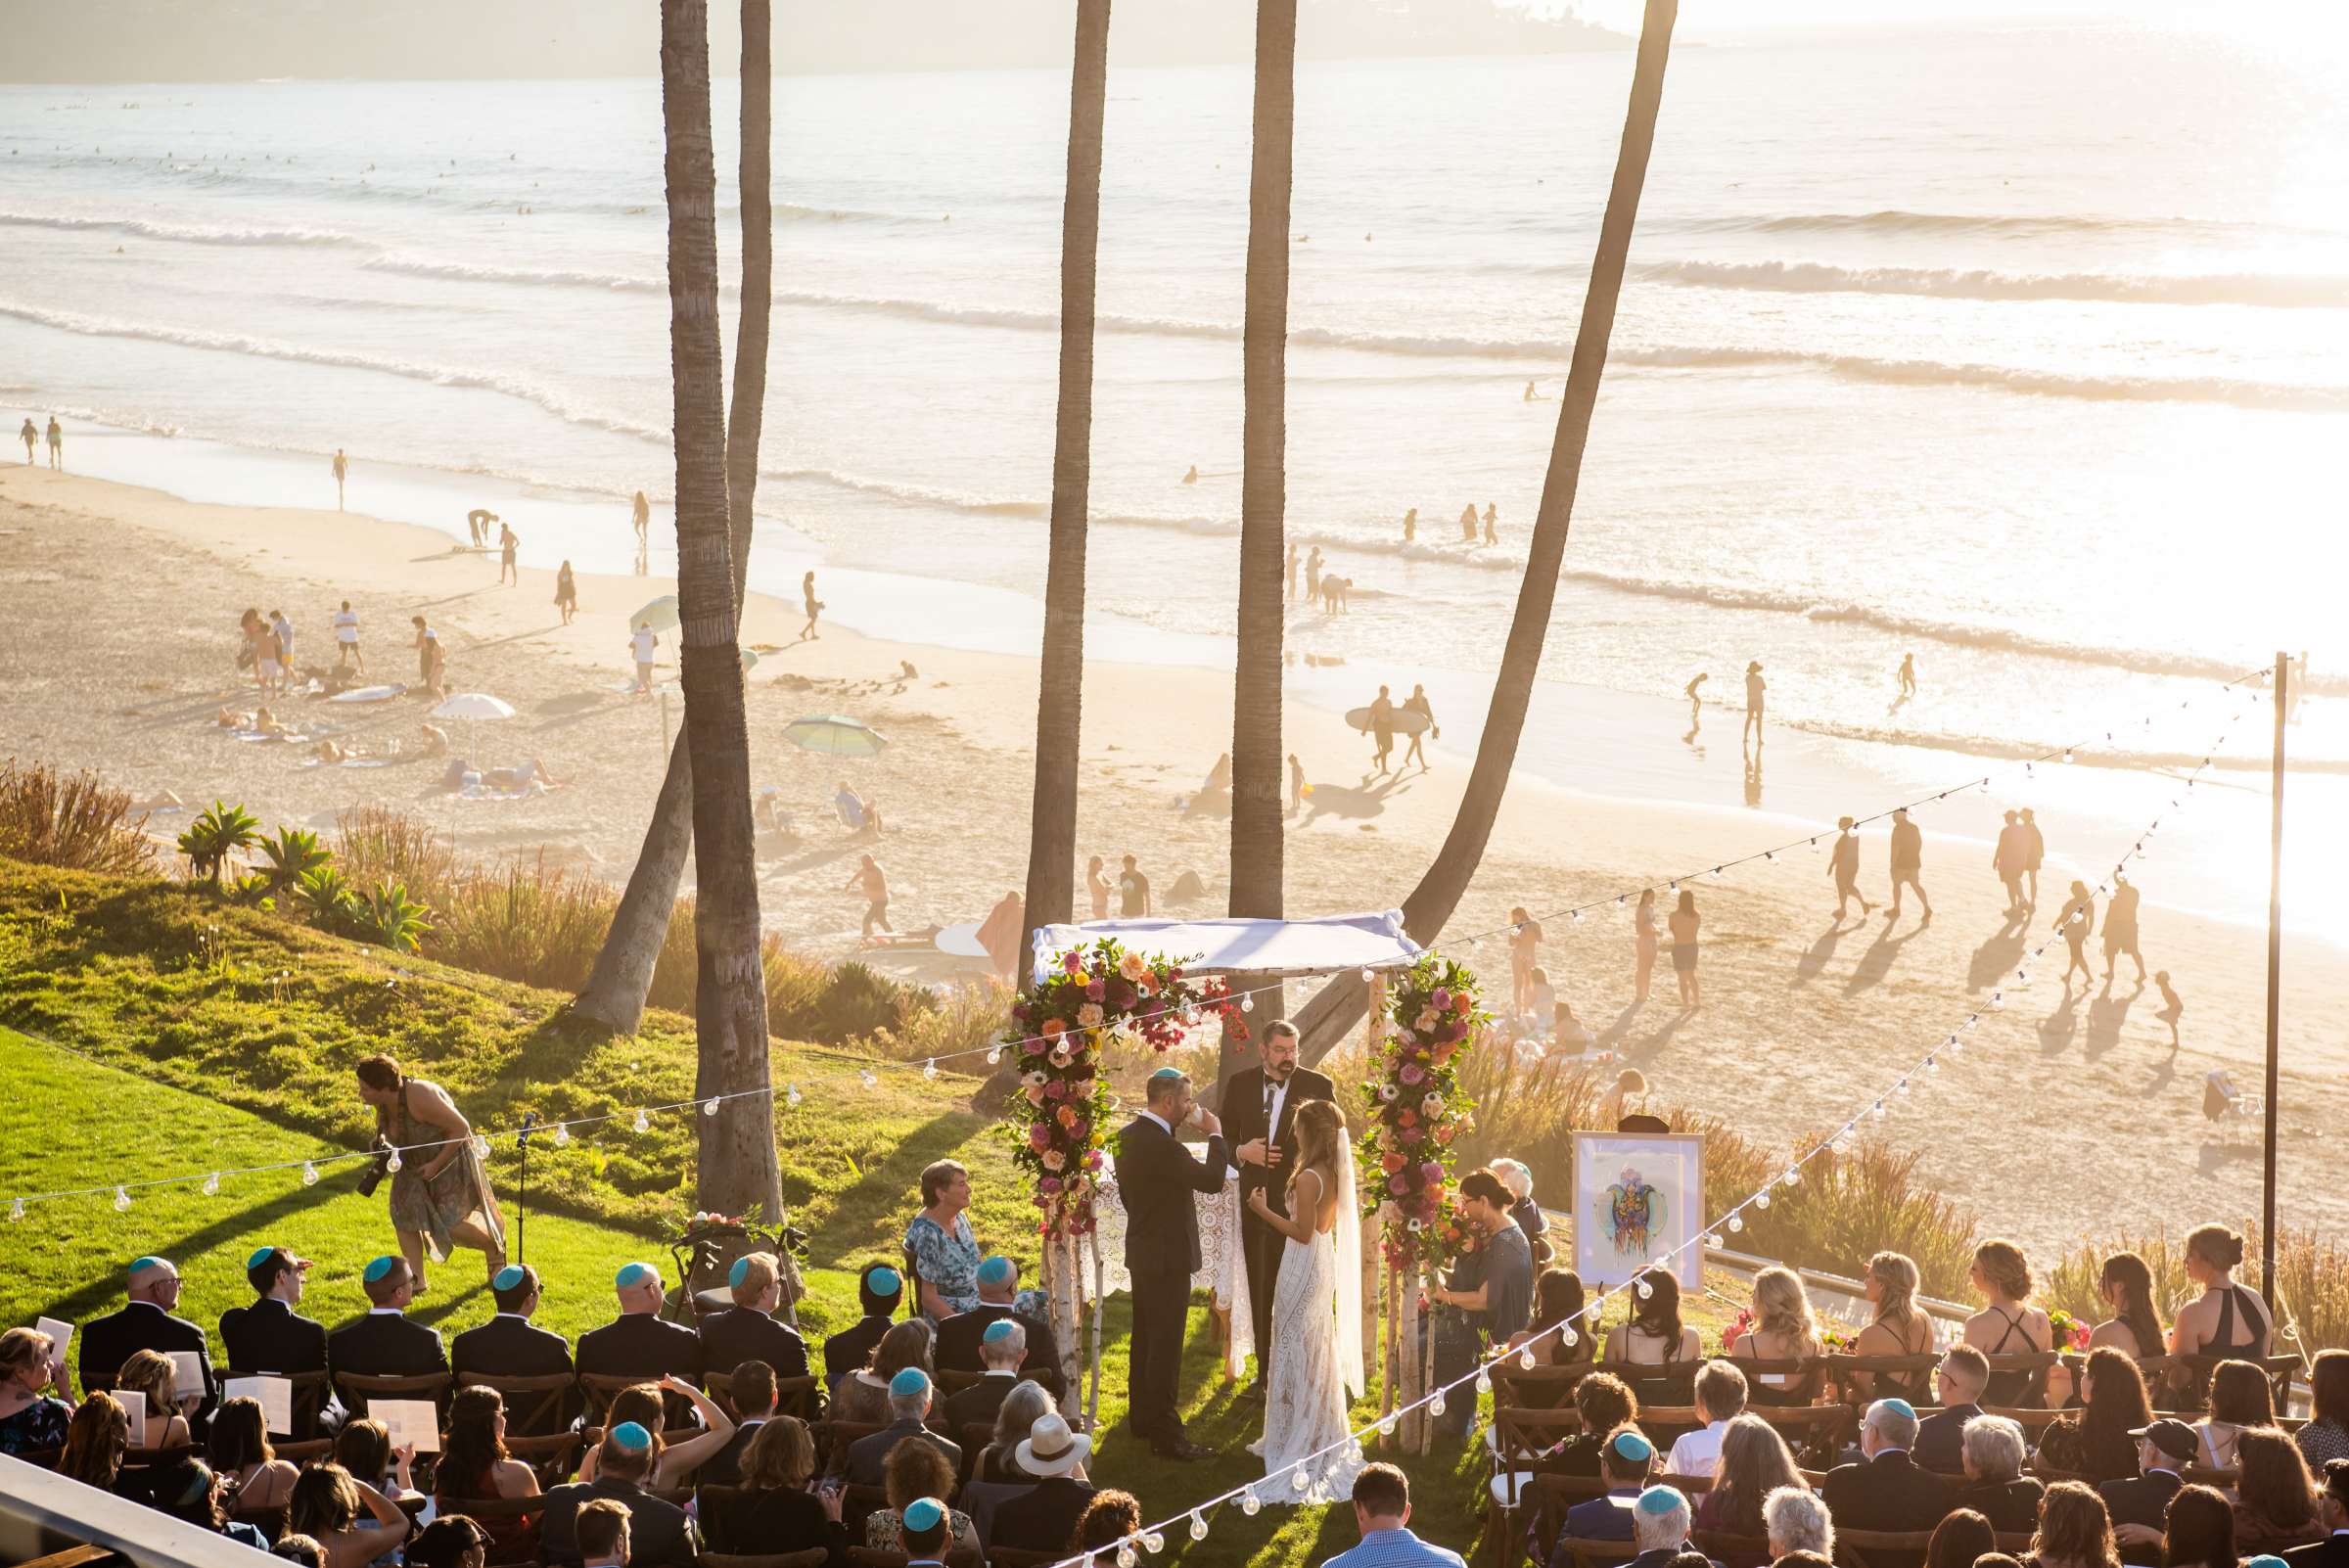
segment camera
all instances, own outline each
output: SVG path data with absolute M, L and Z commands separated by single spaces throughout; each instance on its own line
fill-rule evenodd
M 379 1134 L 372 1142 L 371 1148 L 376 1151 L 374 1158 L 356 1184 L 356 1189 L 360 1196 L 371 1198 L 375 1193 L 390 1171 L 390 1160 L 394 1148 L 388 1139 Z

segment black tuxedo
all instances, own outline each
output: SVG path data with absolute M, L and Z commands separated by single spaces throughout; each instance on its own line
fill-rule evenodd
M 1826 1474 L 1819 1493 L 1839 1527 L 1852 1530 L 1896 1533 L 1930 1532 L 1952 1508 L 1951 1483 L 1918 1466 L 1908 1453 L 1889 1449 L 1870 1459 L 1837 1466 Z M 1924 1553 L 1877 1553 L 1887 1568 L 1919 1568 Z
M 297 1314 L 287 1303 L 265 1296 L 248 1306 L 231 1308 L 222 1314 L 219 1325 L 222 1349 L 231 1372 L 288 1374 L 324 1371 L 327 1366 L 327 1333 L 322 1323 Z
M 519 1314 L 498 1314 L 485 1322 L 458 1333 L 450 1344 L 451 1369 L 460 1376 L 471 1373 L 495 1377 L 537 1377 L 572 1374 L 575 1369 L 568 1340 L 559 1334 L 543 1329 Z M 558 1425 L 542 1430 L 524 1419 L 530 1412 L 508 1407 L 508 1416 L 514 1436 L 544 1436 L 566 1425 L 580 1412 L 581 1403 L 575 1390 L 560 1404 Z
M 1057 1345 L 1049 1325 L 1031 1316 L 1015 1313 L 1009 1304 L 982 1302 L 973 1309 L 947 1316 L 938 1326 L 934 1351 L 934 1365 L 943 1370 L 985 1371 L 981 1347 L 986 1329 L 996 1320 L 1017 1317 L 1026 1334 L 1026 1352 L 1019 1370 L 1044 1374 L 1045 1386 L 1057 1395 L 1062 1381 Z
M 1963 1473 L 1962 1431 L 1965 1422 L 1984 1413 L 1978 1403 L 1950 1407 L 1921 1420 L 1912 1453 L 1916 1462 L 1925 1469 L 1942 1474 L 1956 1476 Z
M 699 1386 L 706 1366 L 703 1340 L 695 1330 L 646 1313 L 624 1314 L 609 1323 L 582 1334 L 577 1344 L 576 1368 L 581 1375 L 637 1378 L 650 1383 L 671 1373 Z
M 827 1338 L 823 1347 L 826 1385 L 828 1391 L 842 1379 L 866 1365 L 875 1348 L 895 1322 L 890 1316 L 862 1316 L 848 1328 Z
M 1958 1488 L 1952 1499 L 1953 1509 L 1969 1508 L 1985 1516 L 1998 1534 L 2028 1534 L 2036 1529 L 2045 1490 L 2043 1483 L 2034 1477 L 2020 1477 L 2010 1480 L 1968 1483 Z
M 794 1327 L 755 1309 L 736 1307 L 709 1315 L 701 1324 L 702 1351 L 708 1372 L 730 1377 L 743 1360 L 758 1360 L 769 1365 L 779 1380 L 806 1376 L 810 1369 L 805 1341 Z
M 1299 1066 L 1290 1074 L 1276 1126 L 1267 1127 L 1267 1079 L 1262 1067 L 1235 1072 L 1224 1087 L 1222 1117 L 1226 1140 L 1235 1148 L 1260 1136 L 1282 1151 L 1284 1161 L 1276 1167 L 1240 1166 L 1241 1234 L 1249 1290 L 1259 1383 L 1268 1374 L 1272 1298 L 1287 1239 L 1246 1208 L 1248 1194 L 1263 1189 L 1272 1210 L 1286 1219 L 1286 1182 L 1299 1149 L 1294 1126 L 1299 1105 L 1310 1100 L 1334 1101 L 1334 1086 L 1328 1077 Z
M 2153 1470 L 2137 1477 L 2104 1481 L 2097 1489 L 2105 1503 L 2112 1523 L 2116 1526 L 2132 1522 L 2159 1531 L 2165 1529 L 2168 1504 L 2185 1484 L 2179 1474 L 2165 1470 Z
M 691 1568 L 697 1556 L 696 1531 L 683 1509 L 656 1497 L 632 1482 L 601 1476 L 593 1483 L 568 1483 L 548 1491 L 542 1524 L 543 1554 L 548 1563 L 575 1567 L 582 1562 L 576 1532 L 577 1511 L 585 1502 L 605 1498 L 622 1502 L 629 1514 L 630 1563 L 633 1568 Z
M 836 1453 L 828 1473 L 843 1477 L 852 1485 L 881 1488 L 885 1483 L 888 1454 L 898 1443 L 910 1437 L 923 1439 L 939 1449 L 958 1474 L 962 1468 L 962 1450 L 958 1444 L 930 1429 L 922 1422 L 900 1418 L 852 1443 Z
M 2281 1554 L 2288 1568 L 2349 1568 L 2349 1534 L 2335 1532 L 2321 1542 L 2289 1549 Z
M 1002 1500 L 994 1511 L 988 1545 L 1019 1550 L 1047 1552 L 1058 1556 L 1067 1549 L 1079 1520 L 1095 1494 L 1092 1486 L 1063 1476 L 1046 1478 L 1023 1494 Z
M 343 1404 L 355 1414 L 364 1415 L 367 1402 L 343 1386 L 342 1379 L 350 1374 L 374 1377 L 409 1377 L 448 1371 L 449 1364 L 439 1332 L 392 1312 L 371 1312 L 328 1334 L 327 1347 L 329 1366 Z
M 119 1311 L 84 1325 L 77 1336 L 81 1347 L 79 1366 L 84 1391 L 115 1388 L 124 1362 L 138 1351 L 196 1352 L 205 1366 L 204 1399 L 195 1424 L 199 1424 L 215 1405 L 217 1393 L 212 1380 L 210 1350 L 205 1330 L 195 1323 L 172 1316 L 151 1302 L 133 1301 Z
M 726 1443 L 695 1471 L 694 1479 L 697 1486 L 738 1486 L 742 1480 L 741 1464 L 753 1440 L 765 1422 L 765 1417 L 741 1422 Z
M 1228 1167 L 1228 1149 L 1221 1134 L 1208 1138 L 1204 1161 L 1193 1158 L 1167 1129 L 1145 1114 L 1134 1119 L 1121 1133 L 1116 1175 L 1128 1221 L 1126 1263 L 1132 1278 L 1128 1426 L 1136 1435 L 1157 1443 L 1178 1442 L 1183 1436 L 1177 1402 L 1179 1363 L 1190 1294 L 1189 1278 L 1202 1265 L 1194 1194 L 1220 1192 Z
M 944 1407 L 947 1424 L 958 1437 L 966 1427 L 978 1424 L 993 1424 L 1005 1398 L 1021 1379 L 1015 1374 L 990 1374 L 982 1376 L 979 1382 L 948 1397 Z

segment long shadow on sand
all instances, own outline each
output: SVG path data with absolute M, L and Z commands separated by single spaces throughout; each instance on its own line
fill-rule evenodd
M 1922 924 L 1911 929 L 1906 935 L 1895 937 L 1893 923 L 1888 919 L 1866 950 L 1863 953 L 1845 987 L 1845 995 L 1851 996 L 1881 983 L 1900 954 L 1902 948 L 1926 929 Z
M 1838 918 L 1818 937 L 1797 962 L 1793 984 L 1799 986 L 1819 977 L 1832 957 L 1847 929 Z
M 1999 931 L 1977 947 L 1969 963 L 1967 986 L 1969 992 L 2000 988 L 2012 974 L 2025 950 L 2028 935 L 2027 915 L 2017 913 L 2008 915 Z
M 2141 982 L 2136 989 L 2125 995 L 2116 995 L 2108 992 L 2100 992 L 2089 1002 L 2086 1055 L 2092 1061 L 2119 1046 L 2128 1011 L 2135 1001 L 2144 993 L 2145 986 Z
M 2078 999 L 2067 985 L 2061 999 L 2053 1010 L 2037 1025 L 2043 1055 L 2050 1057 L 2060 1055 L 2067 1051 L 2078 1035 L 2079 1025 Z
M 1400 777 L 1391 775 L 1366 780 L 1360 786 L 1351 787 L 1315 781 L 1313 794 L 1308 799 L 1308 813 L 1302 826 L 1310 826 L 1323 815 L 1352 820 L 1367 819 L 1383 813 L 1388 797 L 1398 792 L 1404 783 Z

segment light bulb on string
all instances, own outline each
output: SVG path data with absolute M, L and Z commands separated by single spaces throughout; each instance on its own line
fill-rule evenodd
M 133 1205 L 125 1187 L 118 1185 L 115 1191 L 114 1202 L 113 1206 L 116 1212 L 127 1212 Z
M 319 1179 L 319 1174 L 313 1162 L 305 1161 L 302 1168 L 300 1180 L 304 1186 L 311 1186 L 316 1184 Z
M 1474 1387 L 1477 1393 L 1481 1395 L 1491 1393 L 1493 1388 L 1492 1381 L 1488 1370 L 1481 1366 L 1476 1376 Z
M 804 1097 L 796 1083 L 787 1085 L 786 1101 L 788 1106 L 795 1108 L 801 1105 Z
M 385 1165 L 387 1171 L 393 1174 L 399 1173 L 404 1168 L 404 1162 L 400 1151 L 395 1147 L 390 1153 Z
M 1579 1331 L 1569 1324 L 1560 1331 L 1563 1343 L 1570 1347 L 1577 1345 L 1580 1338 Z
M 1252 1485 L 1243 1490 L 1239 1501 L 1243 1514 L 1250 1517 L 1256 1516 L 1262 1508 L 1262 1500 Z
M 1447 1405 L 1444 1393 L 1440 1390 L 1431 1397 L 1428 1406 L 1429 1414 L 1436 1416 L 1441 1416 L 1446 1412 Z
M 1520 1351 L 1517 1362 L 1522 1369 L 1532 1370 L 1536 1364 L 1532 1351 L 1529 1347 Z
M 1653 1297 L 1653 1285 L 1643 1276 L 1637 1280 L 1637 1294 L 1642 1301 Z
M 205 1196 L 216 1196 L 220 1189 L 220 1175 L 217 1171 L 207 1176 L 203 1184 L 201 1190 Z
M 19 1197 L 13 1201 L 9 1217 L 11 1222 L 21 1222 L 25 1219 L 26 1211 L 25 1199 Z
M 1137 1560 L 1137 1554 L 1130 1541 L 1121 1543 L 1117 1550 L 1116 1559 L 1119 1568 L 1133 1568 Z
M 1819 840 L 1817 836 L 1813 836 L 1808 842 L 1809 847 L 1812 852 L 1816 853 L 1819 847 Z
M 860 1070 L 859 1075 L 860 1082 L 865 1088 L 869 1089 L 877 1086 L 877 1076 L 869 1066 Z
M 639 1108 L 634 1117 L 632 1123 L 632 1130 L 638 1133 L 644 1133 L 650 1131 L 649 1116 L 645 1110 Z
M 940 1077 L 938 1066 L 935 1058 L 929 1058 L 925 1063 L 923 1070 L 923 1076 L 925 1080 L 934 1081 Z
M 1372 969 L 1365 967 L 1360 971 L 1362 981 L 1366 984 L 1372 983 L 1375 977 Z
M 1253 993 L 1248 993 L 1241 996 L 1240 1007 L 1243 1012 L 1253 1012 L 1255 1008 L 1255 1001 Z
M 1726 1247 L 1726 1237 L 1718 1232 L 1707 1234 L 1706 1243 L 1710 1248 L 1719 1249 Z
M 568 1123 L 559 1123 L 555 1128 L 552 1140 L 556 1146 L 567 1146 L 571 1141 Z
M 1207 1539 L 1209 1532 L 1208 1522 L 1201 1511 L 1194 1509 L 1189 1517 L 1188 1530 L 1191 1541 L 1201 1542 Z
M 1570 919 L 1575 922 L 1580 922 L 1584 920 L 1584 910 L 1577 908 L 1570 912 Z
M 1789 1169 L 1783 1176 L 1781 1184 L 1787 1188 L 1791 1189 L 1799 1184 L 1800 1176 L 1799 1169 Z
M 1926 1059 L 1925 1065 L 1928 1072 L 1933 1072 L 1937 1073 L 1940 1069 L 1940 1063 L 1937 1055 L 1929 1055 Z
M 1766 1188 L 1756 1193 L 1753 1202 L 1757 1209 L 1766 1210 L 1771 1206 L 1772 1199 L 1769 1192 Z
M 476 1133 L 472 1141 L 473 1152 L 477 1158 L 485 1160 L 490 1156 L 491 1148 L 489 1141 L 485 1135 Z
M 704 1118 L 714 1118 L 719 1112 L 719 1102 L 717 1098 L 713 1097 L 706 1101 L 703 1107 Z
M 1143 1544 L 1146 1550 L 1153 1554 L 1157 1554 L 1163 1551 L 1165 1544 L 1163 1534 L 1152 1530 L 1143 1537 Z
M 1910 1079 L 1904 1077 L 1897 1082 L 1895 1086 L 1896 1092 L 1904 1095 L 1911 1092 Z
M 1741 1215 L 1733 1214 L 1729 1217 L 1727 1227 L 1731 1233 L 1741 1232 L 1745 1226 L 1745 1222 Z M 1766 1206 L 1766 1199 L 1763 1200 Z
M 1886 1105 L 1883 1100 L 1879 1099 L 1871 1107 L 1872 1114 L 1879 1119 L 1884 1119 L 1888 1114 Z
M 1311 1485 L 1311 1478 L 1304 1469 L 1300 1468 L 1291 1473 L 1291 1486 L 1293 1491 L 1300 1494 L 1306 1493 Z
M 1990 1005 L 1995 1010 L 2003 1010 L 2004 1006 L 2004 992 L 1995 992 Z
M 2074 761 L 2074 754 L 2072 750 L 2067 748 L 2063 754 L 2063 762 L 2070 763 Z
M 1390 1414 L 1381 1419 L 1378 1425 L 1378 1430 L 1381 1437 L 1392 1437 L 1395 1432 L 1397 1423 L 1394 1415 Z

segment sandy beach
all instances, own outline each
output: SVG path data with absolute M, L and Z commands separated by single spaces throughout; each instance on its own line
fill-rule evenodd
M 0 750 L 96 769 L 137 794 L 241 802 L 264 820 L 330 828 L 339 809 L 373 802 L 425 813 L 474 854 L 548 850 L 618 882 L 630 864 L 665 758 L 662 701 L 628 695 L 625 614 L 672 585 L 659 577 L 580 576 L 577 621 L 561 626 L 549 572 L 525 568 L 518 587 L 498 588 L 496 557 L 452 549 L 446 533 L 345 513 L 195 505 L 154 491 L 12 466 L 0 471 L 0 601 L 9 609 Z M 2134 989 L 2129 964 L 2109 994 L 2059 986 L 2061 943 L 2015 986 L 2016 960 L 2047 934 L 2073 869 L 2052 855 L 2029 932 L 2005 924 L 1978 827 L 1952 815 L 1947 835 L 1929 825 L 1925 874 L 1937 918 L 1831 922 L 1825 859 L 1800 851 L 1700 887 L 1706 1005 L 1681 1013 L 1661 971 L 1654 1000 L 1633 1007 L 1629 921 L 1613 912 L 1549 923 L 1542 956 L 1560 994 L 1660 1089 L 1775 1142 L 1833 1126 L 1976 1009 L 1984 1015 L 1969 1050 L 1891 1100 L 1882 1130 L 1923 1145 L 1925 1176 L 2042 1255 L 2103 1231 L 2254 1214 L 2260 1196 L 2257 1124 L 2205 1122 L 2201 1079 L 2214 1066 L 2257 1089 L 2264 980 L 2262 933 L 2145 901 L 2143 947 L 2149 967 L 2171 969 L 2186 1002 L 2183 1050 L 2171 1052 L 2156 991 Z M 878 640 L 837 629 L 799 643 L 799 607 L 753 595 L 743 641 L 777 644 L 749 679 L 755 789 L 774 788 L 802 825 L 800 845 L 761 855 L 765 923 L 797 948 L 831 959 L 856 951 L 861 900 L 845 887 L 863 848 L 834 821 L 829 795 L 843 777 L 882 807 L 890 829 L 878 845 L 901 930 L 977 919 L 1024 878 L 1036 681 L 1033 659 Z M 517 718 L 452 730 L 454 749 L 484 765 L 544 764 L 567 788 L 515 801 L 454 799 L 438 788 L 442 763 L 405 756 L 372 767 L 310 766 L 308 746 L 234 740 L 212 718 L 256 700 L 232 664 L 241 610 L 285 608 L 299 628 L 301 662 L 326 663 L 327 617 L 344 597 L 358 611 L 371 674 L 412 681 L 409 616 L 426 614 L 447 645 L 450 686 L 506 698 Z M 1092 663 L 1087 671 L 1080 842 L 1085 853 L 1136 854 L 1169 912 L 1221 912 L 1227 821 L 1219 809 L 1180 810 L 1228 740 L 1230 680 L 1218 670 Z M 1453 934 L 1495 930 L 1514 905 L 1558 909 L 1758 850 L 1799 831 L 1779 816 L 1582 795 L 1519 775 Z M 1468 760 L 1435 744 L 1432 772 L 1369 777 L 1368 743 L 1333 715 L 1292 700 L 1287 737 L 1316 787 L 1288 843 L 1288 901 L 1294 915 L 1392 906 L 1417 879 L 1451 823 Z M 2303 941 L 2286 951 L 2282 1210 L 2292 1222 L 2349 1222 L 2349 1200 L 2320 1158 L 2320 1133 L 2349 1108 L 2331 1004 L 2349 982 L 2336 948 Z M 376 705 L 278 704 L 303 735 L 414 750 L 424 703 L 406 697 Z M 782 739 L 786 722 L 808 714 L 847 714 L 882 729 L 892 745 L 870 761 L 812 757 Z M 877 962 L 931 981 L 983 967 L 935 953 L 892 951 Z M 1466 954 L 1505 999 L 1506 953 L 1491 941 Z M 1883 891 L 1881 832 L 1865 840 L 1864 886 Z M 1169 897 L 1186 871 L 1205 891 L 1187 903 Z M 2118 843 L 2083 847 L 2107 865 Z

